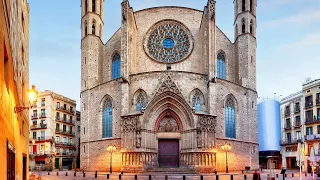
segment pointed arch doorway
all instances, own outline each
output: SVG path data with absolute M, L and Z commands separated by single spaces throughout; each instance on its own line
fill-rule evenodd
M 156 128 L 158 144 L 158 161 L 159 167 L 172 168 L 178 168 L 179 166 L 180 149 L 179 142 L 181 138 L 181 135 L 182 125 L 180 120 L 176 113 L 175 113 L 171 110 L 166 110 L 157 119 L 155 128 Z

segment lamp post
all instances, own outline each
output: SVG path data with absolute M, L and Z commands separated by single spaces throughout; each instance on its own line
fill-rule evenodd
M 110 175 L 112 172 L 112 153 L 116 151 L 116 146 L 114 145 L 112 146 L 111 144 L 107 149 L 107 150 L 110 154 Z
M 228 164 L 227 153 L 231 151 L 231 145 L 230 144 L 226 142 L 225 144 L 221 146 L 222 151 L 226 152 L 226 173 L 228 173 Z
M 17 113 L 21 112 L 26 109 L 29 109 L 33 107 L 35 102 L 37 101 L 37 97 L 38 93 L 37 90 L 36 90 L 34 85 L 32 85 L 32 89 L 29 90 L 29 95 L 28 93 L 29 98 L 29 102 L 30 106 L 24 107 L 16 107 L 15 105 L 14 110 L 14 112 Z

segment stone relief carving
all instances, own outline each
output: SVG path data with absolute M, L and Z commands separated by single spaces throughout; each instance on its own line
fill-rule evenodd
M 178 124 L 177 123 L 175 119 L 171 116 L 167 116 L 163 118 L 160 123 L 159 127 L 158 132 L 178 132 L 179 130 Z
M 137 130 L 137 122 L 139 121 L 139 117 L 137 116 L 129 116 L 127 117 L 123 117 L 121 123 L 121 128 L 122 132 L 133 132 Z
M 176 85 L 173 81 L 170 76 L 168 76 L 165 81 L 163 81 L 161 85 L 155 95 L 155 96 L 160 94 L 164 92 L 170 91 L 176 94 L 181 95 L 181 93 L 177 86 Z
M 200 148 L 212 148 L 214 144 L 215 124 L 215 118 L 214 116 L 204 115 L 200 115 L 199 117 L 198 115 L 197 130 L 197 147 Z

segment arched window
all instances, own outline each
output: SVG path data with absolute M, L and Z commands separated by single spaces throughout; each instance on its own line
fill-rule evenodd
M 250 23 L 250 33 L 253 34 L 253 20 L 251 20 Z
M 84 10 L 86 10 L 83 12 L 87 13 L 88 9 L 87 11 L 88 5 L 88 0 L 85 0 L 84 6 Z
M 233 100 L 232 97 L 228 97 L 225 104 L 225 125 L 226 137 L 229 138 L 236 138 L 235 135 L 235 105 Z
M 197 93 L 193 96 L 192 100 L 193 108 L 197 111 L 201 111 L 201 99 L 199 94 Z
M 238 27 L 236 23 L 235 30 L 235 39 L 238 35 Z
M 146 102 L 146 101 L 142 93 L 139 93 L 136 99 L 136 111 L 140 111 L 143 109 L 141 108 L 145 108 Z
M 100 37 L 102 37 L 102 25 L 100 23 Z
M 242 33 L 245 33 L 245 21 L 246 20 L 242 19 Z
M 247 0 L 242 0 L 242 11 L 245 11 L 245 4 L 246 2 L 245 1 Z
M 97 0 L 92 0 L 92 12 L 96 12 L 96 2 L 95 1 Z
M 92 34 L 96 35 L 95 34 L 95 21 L 93 19 L 92 26 Z
M 225 56 L 223 52 L 219 52 L 217 56 L 217 77 L 222 79 L 226 79 L 226 69 L 225 60 Z
M 250 0 L 250 11 L 253 12 L 253 0 Z
M 84 26 L 85 30 L 85 35 L 89 34 L 88 33 L 88 25 L 86 20 L 85 23 L 85 28 Z
M 120 78 L 120 56 L 117 52 L 113 57 L 112 62 L 112 80 L 115 79 Z
M 102 138 L 108 138 L 112 137 L 112 106 L 112 102 L 110 98 L 107 98 L 104 103 L 103 106 L 102 124 Z

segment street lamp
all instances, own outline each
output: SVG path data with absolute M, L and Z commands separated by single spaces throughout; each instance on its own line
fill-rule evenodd
M 116 151 L 116 146 L 114 145 L 112 146 L 111 144 L 107 149 L 107 150 L 110 154 L 110 175 L 112 172 L 112 153 Z
M 29 109 L 33 107 L 35 102 L 36 102 L 38 93 L 37 90 L 36 90 L 34 85 L 32 85 L 32 89 L 29 90 L 29 95 L 28 93 L 29 98 L 29 102 L 30 106 L 24 107 L 16 107 L 15 105 L 14 110 L 14 112 L 17 113 L 21 112 L 26 109 Z
M 231 150 L 231 145 L 226 142 L 225 144 L 221 146 L 222 151 L 226 152 L 226 173 L 228 173 L 228 165 L 227 152 L 230 152 Z

